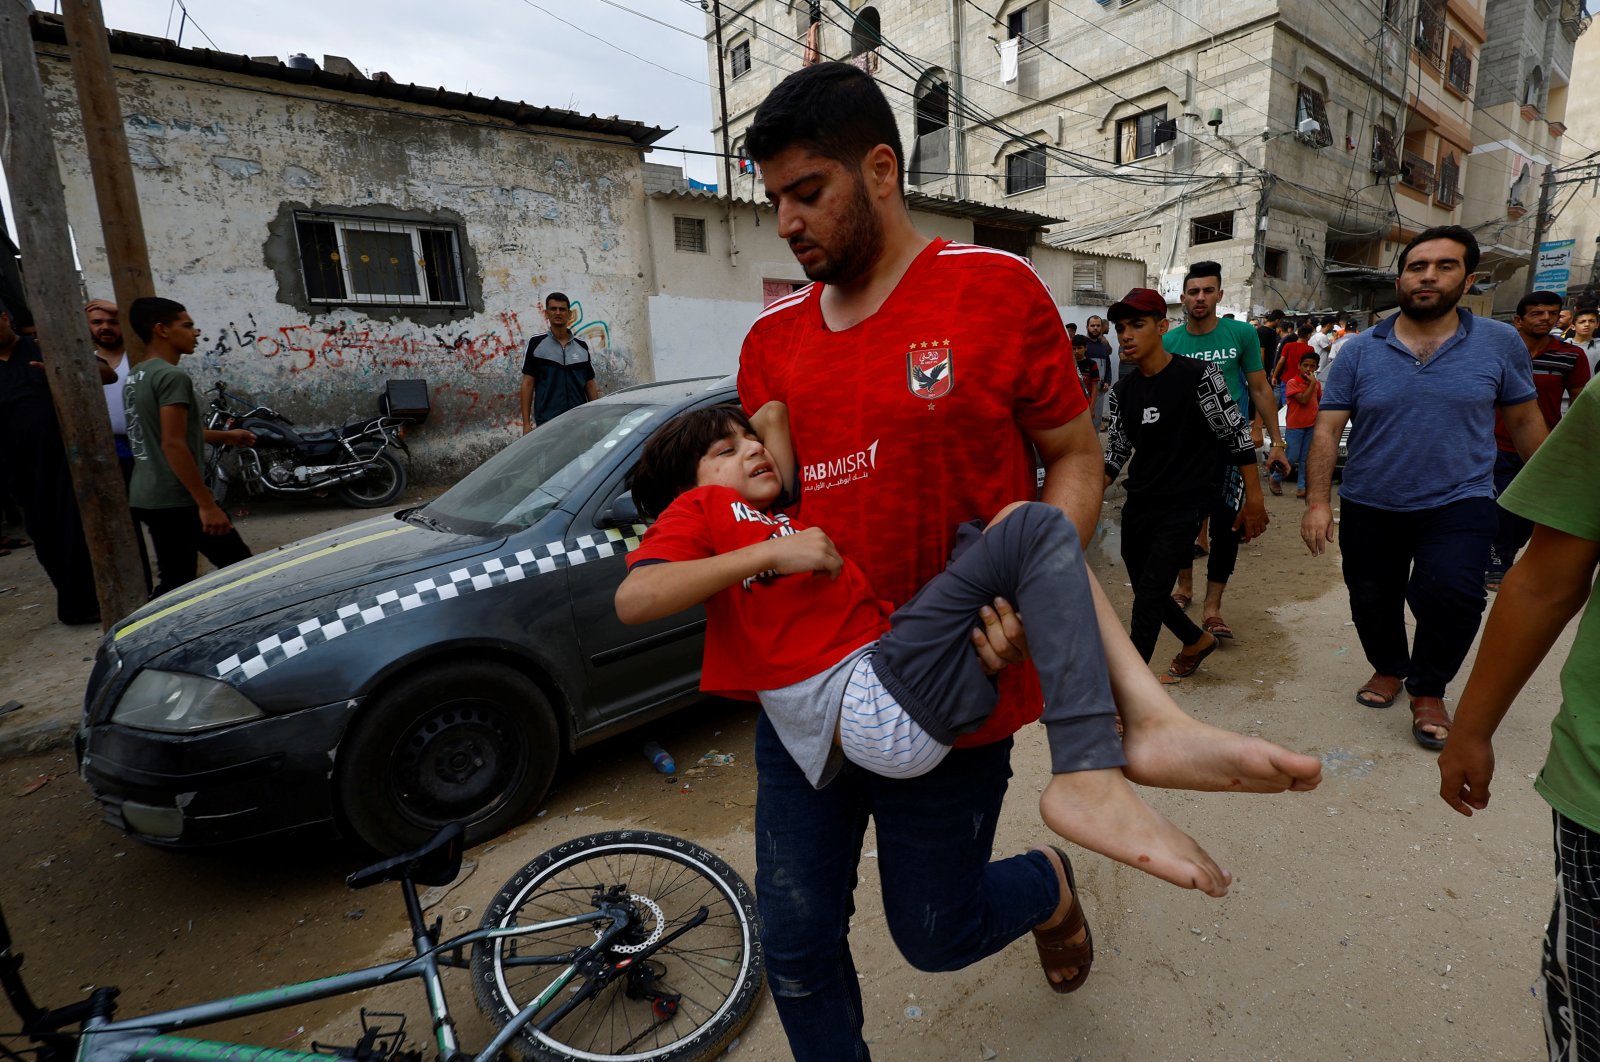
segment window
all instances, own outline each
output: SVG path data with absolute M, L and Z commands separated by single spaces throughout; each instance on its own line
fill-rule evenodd
M 1153 155 L 1159 145 L 1176 139 L 1176 124 L 1167 119 L 1167 106 L 1159 107 L 1119 121 L 1117 125 L 1117 143 L 1116 162 L 1120 165 Z
M 1394 176 L 1399 173 L 1401 164 L 1395 135 L 1391 119 L 1384 116 L 1375 121 L 1369 168 L 1372 173 L 1380 177 Z
M 1072 285 L 1074 291 L 1100 291 L 1104 289 L 1103 262 L 1097 259 L 1075 257 L 1072 264 Z
M 1302 83 L 1298 87 L 1295 128 L 1297 137 L 1307 144 L 1318 148 L 1330 146 L 1332 142 L 1331 126 L 1327 113 L 1325 98 L 1321 92 L 1310 86 Z M 1310 133 L 1299 133 L 1302 123 L 1309 119 L 1318 123 L 1317 131 Z
M 1473 56 L 1465 42 L 1456 41 L 1451 49 L 1447 67 L 1447 80 L 1449 85 L 1463 95 L 1471 95 Z
M 1267 277 L 1275 279 L 1285 279 L 1287 270 L 1287 252 L 1282 249 L 1267 247 L 1264 253 L 1264 272 Z
M 1459 188 L 1460 168 L 1454 152 L 1441 156 L 1438 166 L 1434 196 L 1437 204 L 1452 209 L 1462 201 Z
M 674 216 L 674 242 L 676 251 L 690 253 L 706 253 L 707 249 L 705 219 L 695 217 Z
M 916 91 L 915 103 L 916 138 L 913 147 L 909 181 L 918 185 L 936 181 L 946 176 L 949 170 L 949 87 L 940 71 L 928 71 Z
M 1423 57 L 1430 59 L 1436 63 L 1442 58 L 1445 36 L 1446 21 L 1445 12 L 1445 0 L 1418 0 L 1418 10 L 1414 44 Z
M 729 52 L 732 78 L 737 79 L 751 69 L 751 52 L 749 40 L 744 40 L 732 46 Z
M 454 226 L 329 215 L 297 213 L 295 217 L 301 264 L 308 298 L 312 302 L 431 305 L 461 305 L 465 303 L 458 230 Z
M 1046 164 L 1044 145 L 1034 145 L 1006 156 L 1006 195 L 1044 187 L 1045 182 Z
M 1016 91 L 1023 96 L 1036 97 L 1040 90 L 1040 46 L 1049 39 L 1049 0 L 1036 0 L 1034 2 L 1011 12 L 1007 17 L 1007 39 L 1016 39 L 1018 50 Z
M 1230 211 L 1196 218 L 1192 223 L 1191 236 L 1191 244 L 1197 245 L 1231 240 L 1234 236 L 1234 213 Z
M 881 43 L 880 18 L 875 8 L 869 6 L 863 9 L 854 16 L 851 32 L 851 58 L 876 50 Z
M 763 307 L 769 306 L 774 302 L 791 294 L 807 286 L 808 281 L 797 281 L 778 279 L 767 279 L 762 280 L 763 288 Z
M 1543 75 L 1540 67 L 1535 66 L 1529 73 L 1524 83 L 1522 98 L 1522 105 L 1526 107 L 1539 108 L 1542 102 L 1543 88 Z

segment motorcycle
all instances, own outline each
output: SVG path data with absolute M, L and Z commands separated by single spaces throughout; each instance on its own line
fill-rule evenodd
M 404 491 L 408 480 L 407 469 L 390 450 L 409 453 L 404 440 L 405 418 L 387 415 L 351 421 L 341 427 L 315 432 L 298 432 L 288 418 L 263 405 L 250 406 L 233 394 L 219 381 L 213 388 L 206 428 L 215 430 L 246 429 L 256 436 L 255 446 L 211 445 L 204 471 L 205 480 L 220 506 L 236 483 L 252 496 L 291 496 L 335 491 L 347 504 L 361 509 L 392 505 Z

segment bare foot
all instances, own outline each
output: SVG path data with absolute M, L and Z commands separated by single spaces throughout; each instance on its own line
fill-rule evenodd
M 1222 792 L 1267 793 L 1313 790 L 1321 781 L 1321 763 L 1317 757 L 1292 751 L 1259 738 L 1252 738 L 1195 720 L 1174 706 L 1158 715 L 1124 709 L 1126 728 L 1123 741 L 1128 764 L 1123 770 L 1127 778 L 1138 784 L 1164 788 Z
M 1142 801 L 1119 769 L 1103 769 L 1055 775 L 1040 798 L 1041 818 L 1053 831 L 1077 844 L 1183 888 L 1193 888 L 1215 897 L 1225 896 L 1232 879 L 1194 840 Z

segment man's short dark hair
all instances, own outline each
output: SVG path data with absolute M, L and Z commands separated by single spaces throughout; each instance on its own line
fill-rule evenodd
M 547 308 L 552 301 L 559 301 L 570 307 L 571 301 L 567 295 L 561 292 L 551 292 L 546 296 L 545 303 Z
M 1403 272 L 1410 253 L 1415 247 L 1424 242 L 1441 239 L 1447 239 L 1462 244 L 1466 250 L 1464 263 L 1467 273 L 1476 272 L 1480 259 L 1480 251 L 1478 242 L 1474 234 L 1468 229 L 1459 225 L 1434 226 L 1424 230 L 1411 239 L 1405 246 L 1400 255 L 1397 268 Z
M 1299 339 L 1303 341 L 1309 338 L 1315 332 L 1315 328 L 1311 323 L 1306 323 L 1299 326 L 1296 333 Z
M 128 312 L 130 326 L 141 341 L 147 343 L 151 340 L 155 325 L 171 325 L 187 310 L 183 305 L 172 300 L 159 297 L 141 297 L 133 301 Z
M 1264 320 L 1270 323 L 1275 322 L 1282 321 L 1286 316 L 1284 311 L 1280 309 L 1273 309 L 1267 311 L 1264 315 Z
M 1560 295 L 1552 291 L 1546 290 L 1538 290 L 1529 293 L 1521 298 L 1516 306 L 1515 315 L 1519 317 L 1524 316 L 1529 308 L 1537 306 L 1552 306 L 1562 307 L 1564 300 Z
M 1073 322 L 1069 322 L 1064 326 L 1070 335 L 1076 335 L 1078 328 L 1077 324 Z
M 897 186 L 903 184 L 904 156 L 899 129 L 889 103 L 872 77 L 857 67 L 844 62 L 827 62 L 805 67 L 785 77 L 760 104 L 746 133 L 745 154 L 758 163 L 770 160 L 791 147 L 802 147 L 853 170 L 878 144 L 888 145 L 895 154 Z
M 1190 264 L 1183 280 L 1183 284 L 1185 288 L 1191 279 L 1209 277 L 1217 278 L 1219 285 L 1221 284 L 1222 270 L 1220 263 L 1210 260 L 1195 262 Z
M 698 465 L 711 445 L 735 430 L 754 434 L 754 429 L 745 413 L 736 405 L 724 404 L 681 413 L 665 423 L 649 437 L 629 478 L 635 506 L 649 518 L 658 517 L 679 495 L 696 486 Z
M 1574 320 L 1579 317 L 1584 316 L 1600 316 L 1600 308 L 1593 306 L 1584 306 L 1576 309 L 1574 313 Z

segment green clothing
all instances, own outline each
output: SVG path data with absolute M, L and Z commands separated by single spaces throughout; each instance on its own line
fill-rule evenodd
M 1254 327 L 1234 319 L 1218 318 L 1215 329 L 1204 335 L 1192 335 L 1185 325 L 1169 328 L 1162 339 L 1168 353 L 1216 365 L 1241 413 L 1248 419 L 1249 413 L 1247 374 L 1264 369 L 1259 337 Z
M 134 508 L 159 509 L 197 506 L 196 500 L 172 471 L 162 450 L 160 409 L 164 406 L 182 405 L 188 407 L 187 443 L 198 468 L 202 467 L 203 426 L 202 414 L 192 379 L 186 372 L 156 356 L 149 356 L 130 370 L 123 392 L 128 439 L 135 463 L 129 487 L 129 505 Z
M 1582 616 L 1573 646 L 1561 672 L 1562 704 L 1551 725 L 1552 737 L 1547 759 L 1535 783 L 1536 790 L 1557 811 L 1590 830 L 1600 832 L 1600 606 L 1592 593 Z M 1502 507 L 1544 526 L 1590 541 L 1600 542 L 1600 498 L 1587 471 L 1600 447 L 1600 390 L 1585 389 L 1500 499 Z

